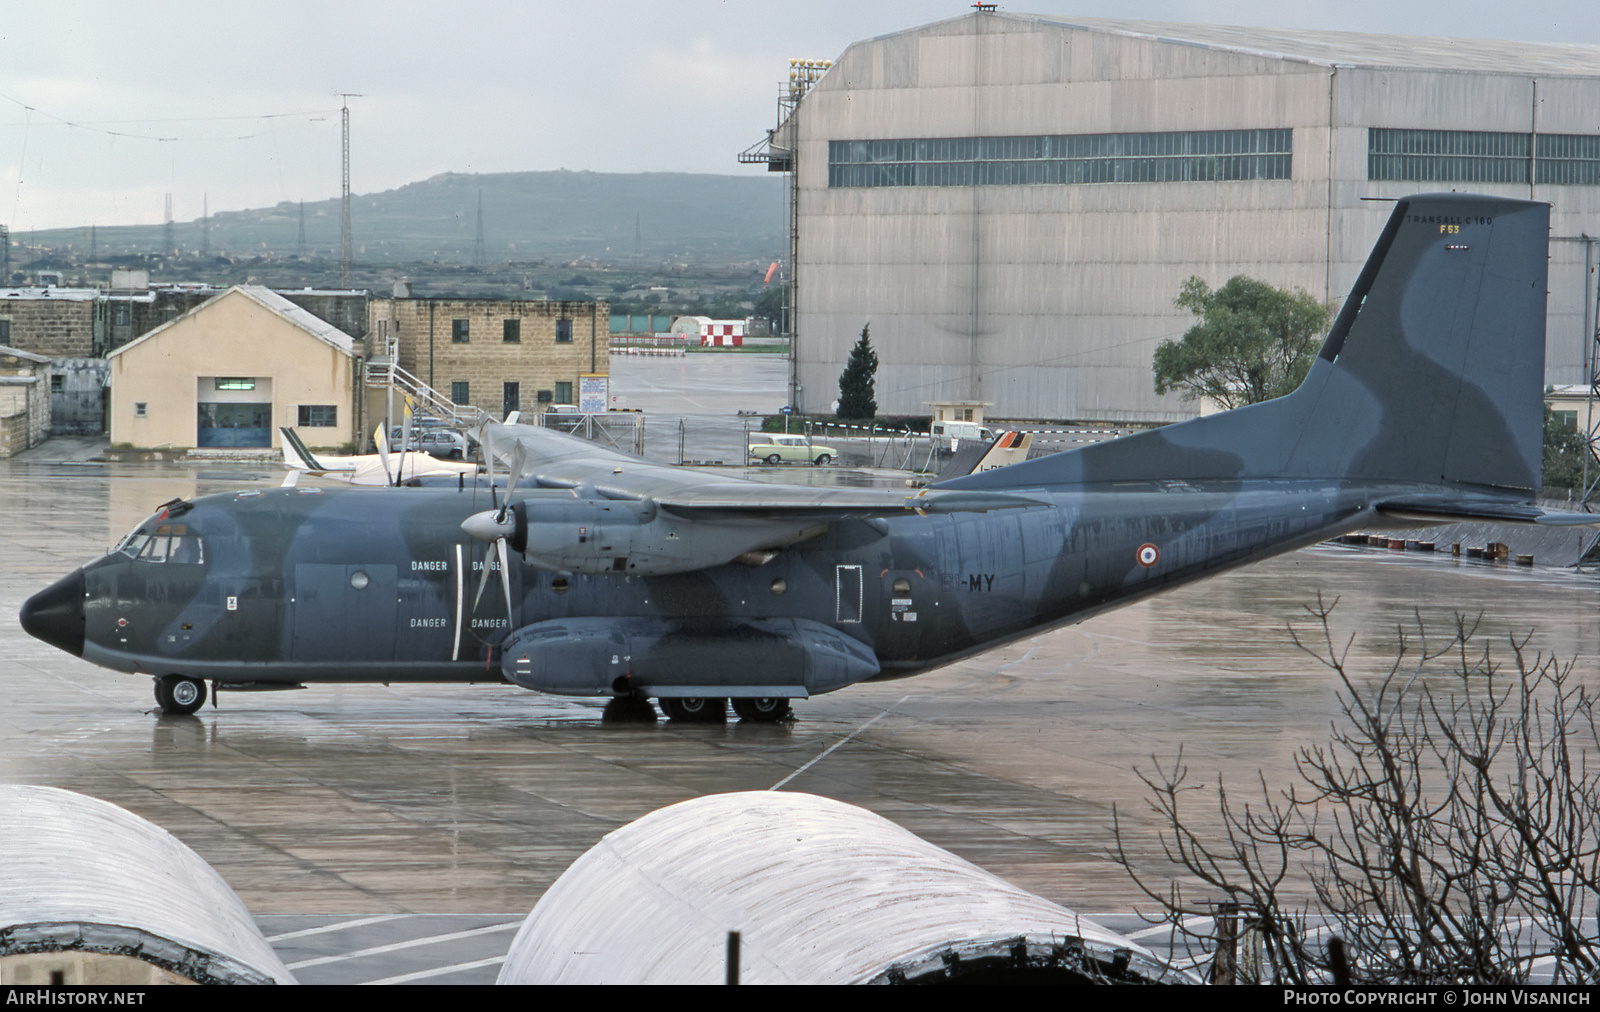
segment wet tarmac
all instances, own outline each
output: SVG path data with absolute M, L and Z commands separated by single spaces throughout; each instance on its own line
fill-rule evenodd
M 1182 754 L 1203 784 L 1285 775 L 1298 748 L 1324 740 L 1337 711 L 1333 675 L 1296 649 L 1284 628 L 1318 598 L 1338 598 L 1336 629 L 1355 638 L 1353 668 L 1374 676 L 1387 669 L 1401 625 L 1447 626 L 1455 613 L 1482 614 L 1490 636 L 1533 635 L 1533 643 L 1571 661 L 1586 684 L 1600 685 L 1600 577 L 1452 558 L 1326 547 L 1296 553 L 907 680 L 858 686 L 800 703 L 792 726 L 607 722 L 601 702 L 544 697 L 510 686 L 315 686 L 295 692 L 227 693 L 193 717 L 156 717 L 149 679 L 101 670 L 23 635 L 15 619 L 23 598 L 108 548 L 160 501 L 280 482 L 281 470 L 250 464 L 95 464 L 96 440 L 56 440 L 0 467 L 0 668 L 7 704 L 0 716 L 0 781 L 61 786 L 115 802 L 170 830 L 212 863 L 241 896 L 302 982 L 490 982 L 519 921 L 570 862 L 608 831 L 664 805 L 712 792 L 772 788 L 813 792 L 862 805 L 1034 892 L 1133 931 L 1141 894 L 1109 857 L 1112 805 L 1122 814 L 1136 860 L 1155 877 L 1169 874 L 1135 769 Z M 787 361 L 780 355 L 710 354 L 674 359 L 612 358 L 613 384 L 629 406 L 647 409 L 646 455 L 674 460 L 681 416 L 691 459 L 741 455 L 750 412 L 771 412 L 782 400 Z M 835 467 L 739 468 L 747 477 L 804 483 L 901 484 L 905 475 Z
M 1439 629 L 1457 612 L 1481 614 L 1491 636 L 1533 634 L 1533 644 L 1572 661 L 1585 683 L 1600 686 L 1600 580 L 1591 575 L 1327 546 L 1300 552 L 904 681 L 863 685 L 800 703 L 794 725 L 608 723 L 599 702 L 544 697 L 510 686 L 314 686 L 298 692 L 228 693 L 193 717 L 156 717 L 148 679 L 101 670 L 23 635 L 15 620 L 22 599 L 108 547 L 155 505 L 173 497 L 278 483 L 279 473 L 246 465 L 67 465 L 0 462 L 0 539 L 8 562 L 0 576 L 0 662 L 7 704 L 0 718 L 0 781 L 65 787 L 117 803 L 172 831 L 211 863 L 288 947 L 337 937 L 326 926 L 460 915 L 468 926 L 417 934 L 478 939 L 473 974 L 426 979 L 491 979 L 511 929 L 565 866 L 608 831 L 663 805 L 712 792 L 771 788 L 814 792 L 864 806 L 1028 889 L 1084 912 L 1131 911 L 1141 897 L 1107 855 L 1113 804 L 1129 819 L 1133 852 L 1150 872 L 1166 873 L 1135 769 L 1182 752 L 1203 783 L 1287 772 L 1299 747 L 1324 740 L 1336 710 L 1333 675 L 1295 649 L 1285 630 L 1319 594 L 1340 600 L 1334 619 L 1341 636 L 1354 634 L 1353 667 L 1374 675 L 1387 668 L 1400 627 L 1417 621 Z M 404 960 L 418 943 L 351 944 L 382 950 L 384 969 L 350 978 L 350 956 L 304 955 L 303 979 L 412 979 Z

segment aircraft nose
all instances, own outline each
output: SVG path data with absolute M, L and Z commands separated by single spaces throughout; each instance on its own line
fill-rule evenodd
M 23 629 L 31 635 L 73 655 L 82 656 L 85 636 L 85 617 L 84 608 L 85 578 L 80 568 L 25 601 L 20 612 L 20 621 Z

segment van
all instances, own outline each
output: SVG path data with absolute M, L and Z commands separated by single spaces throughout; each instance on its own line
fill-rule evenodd
M 954 441 L 961 440 L 980 440 L 991 443 L 997 436 L 993 430 L 976 422 L 964 421 L 944 420 L 932 422 L 931 431 L 935 437 L 944 436 Z

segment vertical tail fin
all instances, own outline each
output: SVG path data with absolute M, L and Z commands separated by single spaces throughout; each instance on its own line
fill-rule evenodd
M 1147 479 L 1332 478 L 1526 490 L 1539 488 L 1542 457 L 1542 409 L 1549 205 L 1467 194 L 1424 194 L 1400 200 L 1304 383 L 1290 396 L 958 480 L 954 487 L 1001 487 Z

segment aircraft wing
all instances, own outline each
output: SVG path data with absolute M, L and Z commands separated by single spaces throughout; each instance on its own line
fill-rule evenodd
M 915 513 L 977 512 L 1042 505 L 1042 500 L 1016 492 L 920 489 L 914 492 L 886 489 L 802 486 L 717 477 L 679 467 L 652 463 L 565 433 L 531 426 L 487 423 L 480 432 L 480 440 L 500 460 L 510 463 L 518 446 L 524 451 L 520 483 L 546 488 L 570 489 L 602 499 L 650 503 L 688 520 L 709 521 L 721 518 L 826 520 L 891 516 Z

